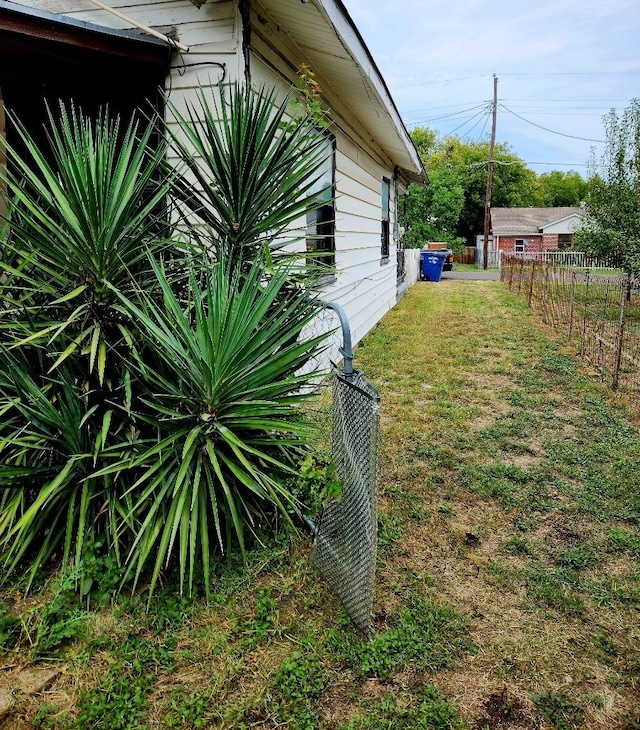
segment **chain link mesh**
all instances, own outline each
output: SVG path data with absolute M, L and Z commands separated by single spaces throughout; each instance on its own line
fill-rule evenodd
M 332 458 L 342 485 L 342 494 L 340 500 L 332 500 L 325 506 L 318 519 L 312 555 L 313 562 L 340 598 L 354 623 L 368 635 L 371 630 L 377 539 L 377 482 L 379 431 L 379 394 L 359 372 L 348 379 L 335 369 L 332 374 L 333 411 Z

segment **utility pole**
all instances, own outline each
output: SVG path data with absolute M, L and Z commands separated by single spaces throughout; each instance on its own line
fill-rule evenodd
M 490 215 L 493 175 L 495 141 L 497 117 L 497 89 L 498 79 L 496 75 L 493 75 L 494 85 L 492 127 L 489 156 L 487 181 L 485 201 L 484 230 L 483 255 L 483 268 L 486 270 L 488 266 L 488 246 L 490 223 Z

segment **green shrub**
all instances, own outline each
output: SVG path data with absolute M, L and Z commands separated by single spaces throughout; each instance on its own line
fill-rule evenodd
M 309 284 L 291 258 L 273 258 L 271 249 L 280 247 L 283 229 L 318 204 L 307 197 L 321 159 L 317 134 L 309 119 L 289 118 L 286 104 L 274 108 L 274 95 L 235 88 L 227 100 L 222 89 L 216 104 L 222 119 L 218 125 L 202 92 L 205 119 L 179 118 L 186 144 L 171 139 L 186 166 L 204 185 L 200 193 L 164 163 L 165 147 L 151 148 L 155 122 L 144 128 L 111 119 L 105 110 L 93 121 L 71 107 L 50 115 L 49 150 L 41 150 L 15 119 L 25 156 L 10 148 L 12 166 L 5 178 L 9 203 L 0 259 L 0 484 L 0 565 L 4 581 L 17 569 L 26 569 L 28 588 L 55 554 L 66 564 L 73 560 L 78 591 L 101 601 L 124 584 L 149 571 L 152 591 L 162 570 L 177 564 L 180 590 L 192 591 L 196 582 L 209 591 L 210 553 L 240 547 L 275 524 L 275 516 L 298 511 L 297 500 L 287 487 L 303 457 L 308 427 L 298 406 L 311 393 L 308 364 L 323 339 L 306 337 L 306 327 L 318 311 Z M 168 195 L 186 215 L 172 227 L 155 215 Z M 205 156 L 194 166 L 190 145 L 200 142 Z

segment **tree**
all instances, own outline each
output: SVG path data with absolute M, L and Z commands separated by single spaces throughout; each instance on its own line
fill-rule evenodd
M 587 198 L 588 182 L 577 171 L 562 171 L 554 170 L 538 176 L 538 182 L 537 205 L 545 207 L 577 206 Z
M 599 160 L 593 154 L 590 166 L 589 195 L 588 195 L 584 225 L 576 235 L 576 241 L 583 249 L 634 275 L 640 275 L 640 99 L 634 99 L 619 117 L 613 108 L 604 118 L 605 132 L 605 148 Z
M 475 236 L 483 232 L 484 224 L 484 212 L 490 142 L 464 142 L 456 137 L 446 137 L 440 144 L 440 151 L 433 157 L 448 165 L 455 171 L 464 193 L 464 203 L 456 233 L 466 240 L 468 245 L 473 245 Z M 495 145 L 494 156 L 494 170 L 492 200 L 492 207 L 519 207 L 533 205 L 535 198 L 536 176 L 522 160 L 512 153 L 505 142 Z
M 407 232 L 405 242 L 408 248 L 421 247 L 429 241 L 446 241 L 454 250 L 464 242 L 456 234 L 457 227 L 464 200 L 464 194 L 454 172 L 449 168 L 441 167 L 430 174 L 430 186 L 426 187 L 413 184 L 409 187 L 406 212 Z
M 409 197 L 409 206 L 408 226 L 414 231 L 409 238 L 409 246 L 413 237 L 428 235 L 427 240 L 445 240 L 451 243 L 466 241 L 468 245 L 473 245 L 475 235 L 482 233 L 484 224 L 484 210 L 490 145 L 488 141 L 476 142 L 466 142 L 456 136 L 440 138 L 429 128 L 415 128 L 411 135 L 432 183 L 427 192 L 420 192 L 412 187 Z M 506 143 L 495 145 L 492 205 L 500 207 L 528 206 L 536 204 L 537 176 L 522 160 L 512 153 Z

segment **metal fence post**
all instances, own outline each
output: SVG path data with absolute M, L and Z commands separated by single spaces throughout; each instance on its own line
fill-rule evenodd
M 331 309 L 337 314 L 341 325 L 343 345 L 339 350 L 343 358 L 343 374 L 346 380 L 352 381 L 354 377 L 352 341 L 350 327 L 347 315 L 342 306 L 334 302 L 320 301 L 321 305 L 326 308 Z

